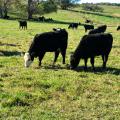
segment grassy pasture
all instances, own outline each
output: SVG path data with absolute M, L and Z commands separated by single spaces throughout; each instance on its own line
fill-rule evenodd
M 74 71 L 68 69 L 70 53 L 74 50 L 79 42 L 81 37 L 85 34 L 83 26 L 79 26 L 78 30 L 74 30 L 68 29 L 68 25 L 60 24 L 40 23 L 36 22 L 28 22 L 28 30 L 18 30 L 18 22 L 14 20 L 4 20 L 0 19 L 0 119 L 3 120 L 67 120 L 119 120 L 120 118 L 120 59 L 120 32 L 116 30 L 117 25 L 120 24 L 120 19 L 116 18 L 110 18 L 103 16 L 99 16 L 91 14 L 85 14 L 61 10 L 56 13 L 47 14 L 46 17 L 51 17 L 56 20 L 70 22 L 84 22 L 83 15 L 93 20 L 96 24 L 96 26 L 103 23 L 113 27 L 108 27 L 107 32 L 112 32 L 114 39 L 112 51 L 111 51 L 107 65 L 107 70 L 103 71 L 101 68 L 102 62 L 101 57 L 96 57 L 95 63 L 96 71 L 97 72 L 93 72 L 91 68 L 90 62 L 88 62 L 88 71 L 84 72 L 83 68 L 84 64 L 81 59 L 78 69 Z M 62 58 L 60 54 L 54 68 L 51 66 L 52 64 L 54 53 L 46 53 L 46 54 L 42 62 L 42 66 L 39 70 L 37 67 L 38 61 L 36 58 L 30 68 L 26 69 L 24 66 L 23 56 L 22 53 L 28 50 L 30 43 L 33 38 L 35 34 L 44 32 L 51 31 L 53 27 L 57 27 L 66 28 L 69 34 L 68 46 L 66 58 L 66 65 L 62 65 Z

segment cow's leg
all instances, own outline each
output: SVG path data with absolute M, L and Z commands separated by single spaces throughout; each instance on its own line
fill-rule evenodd
M 105 59 L 104 55 L 103 54 L 102 57 L 103 63 L 103 67 L 104 69 Z
M 102 59 L 104 63 L 104 55 L 102 55 Z
M 54 65 L 57 60 L 57 59 L 59 55 L 59 50 L 57 50 L 56 52 L 55 50 L 55 55 L 53 65 Z
M 103 68 L 105 69 L 106 68 L 106 64 L 108 59 L 108 54 L 104 55 Z
M 94 57 L 91 57 L 90 61 L 92 66 L 92 69 L 95 70 L 94 65 Z
M 45 54 L 45 52 L 40 52 L 39 57 L 39 68 L 41 66 L 41 62 Z
M 87 70 L 87 64 L 88 58 L 84 58 L 84 61 L 85 65 L 84 70 Z
M 66 53 L 66 49 L 61 49 L 61 52 L 63 59 L 62 63 L 65 64 L 65 59 Z

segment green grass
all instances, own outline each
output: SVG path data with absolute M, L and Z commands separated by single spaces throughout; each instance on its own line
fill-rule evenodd
M 56 13 L 47 14 L 46 17 L 51 17 L 56 20 L 71 22 L 84 22 L 83 15 L 95 21 L 98 26 L 101 22 L 114 27 L 108 27 L 107 32 L 112 32 L 114 39 L 112 51 L 111 51 L 107 65 L 107 70 L 103 71 L 101 68 L 102 62 L 101 57 L 96 57 L 95 63 L 96 71 L 97 72 L 93 72 L 91 68 L 90 62 L 88 62 L 88 71 L 84 73 L 83 67 L 79 67 L 78 71 L 69 70 L 68 67 L 69 63 L 70 53 L 74 51 L 79 42 L 81 37 L 85 34 L 83 26 L 79 26 L 78 30 L 73 30 L 67 29 L 69 25 L 59 24 L 42 23 L 32 22 L 28 22 L 28 30 L 19 30 L 17 21 L 8 20 L 4 20 L 0 19 L 0 51 L 2 51 L 0 58 L 0 120 L 17 120 L 21 119 L 26 120 L 99 120 L 119 120 L 120 118 L 120 59 L 120 32 L 116 30 L 117 24 L 119 23 L 120 19 L 109 18 L 104 16 L 100 16 L 89 14 L 83 14 L 74 12 L 66 11 L 59 11 Z M 35 35 L 35 34 L 44 32 L 51 31 L 53 27 L 57 27 L 66 28 L 69 34 L 68 46 L 66 58 L 66 65 L 62 65 L 62 58 L 60 55 L 54 68 L 51 66 L 52 64 L 54 53 L 46 53 L 46 54 L 42 62 L 42 66 L 39 70 L 37 67 L 38 65 L 38 61 L 36 58 L 30 68 L 26 69 L 24 66 L 24 62 L 22 53 L 28 50 L 30 43 Z M 85 66 L 83 60 L 81 60 L 79 66 Z

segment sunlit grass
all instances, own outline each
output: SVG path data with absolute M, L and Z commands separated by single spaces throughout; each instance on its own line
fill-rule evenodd
M 84 63 L 81 59 L 79 66 L 81 68 L 76 71 L 71 70 L 68 68 L 70 56 L 70 53 L 74 51 L 80 40 L 83 35 L 86 34 L 83 26 L 79 26 L 78 30 L 74 30 L 68 29 L 68 25 L 60 24 L 41 23 L 35 22 L 28 22 L 28 30 L 18 30 L 18 21 L 6 20 L 0 19 L 0 83 L 0 120 L 12 119 L 10 120 L 19 119 L 24 119 L 31 120 L 29 119 L 40 120 L 87 120 L 102 119 L 106 120 L 110 119 L 119 120 L 120 113 L 119 108 L 120 110 L 120 81 L 119 83 L 120 77 L 120 32 L 116 31 L 116 27 L 119 22 L 119 19 L 108 18 L 95 15 L 90 15 L 84 14 L 84 16 L 94 20 L 97 24 L 95 27 L 100 23 L 104 23 L 113 27 L 107 27 L 107 32 L 111 32 L 114 38 L 112 51 L 111 51 L 107 65 L 107 70 L 103 71 L 101 67 L 102 65 L 102 58 L 98 56 L 95 60 L 96 73 L 92 71 L 90 62 L 88 60 L 88 70 L 86 73 L 83 69 Z M 31 42 L 35 35 L 35 34 L 44 32 L 51 31 L 53 27 L 64 28 L 69 32 L 68 46 L 66 58 L 66 65 L 62 65 L 62 58 L 60 54 L 59 58 L 54 67 L 51 66 L 53 61 L 54 53 L 47 53 L 43 59 L 42 63 L 42 67 L 39 69 L 37 68 L 38 64 L 38 60 L 36 58 L 30 68 L 24 68 L 23 53 L 27 51 Z M 59 12 L 46 15 L 46 17 L 51 17 L 56 20 L 64 21 L 68 22 L 69 21 L 80 22 L 84 22 L 83 14 L 78 13 L 71 12 L 67 11 L 57 11 Z

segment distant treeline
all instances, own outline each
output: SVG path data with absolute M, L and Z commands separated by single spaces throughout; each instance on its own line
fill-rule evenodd
M 99 5 L 103 5 L 116 6 L 120 6 L 120 3 L 96 3 Z

